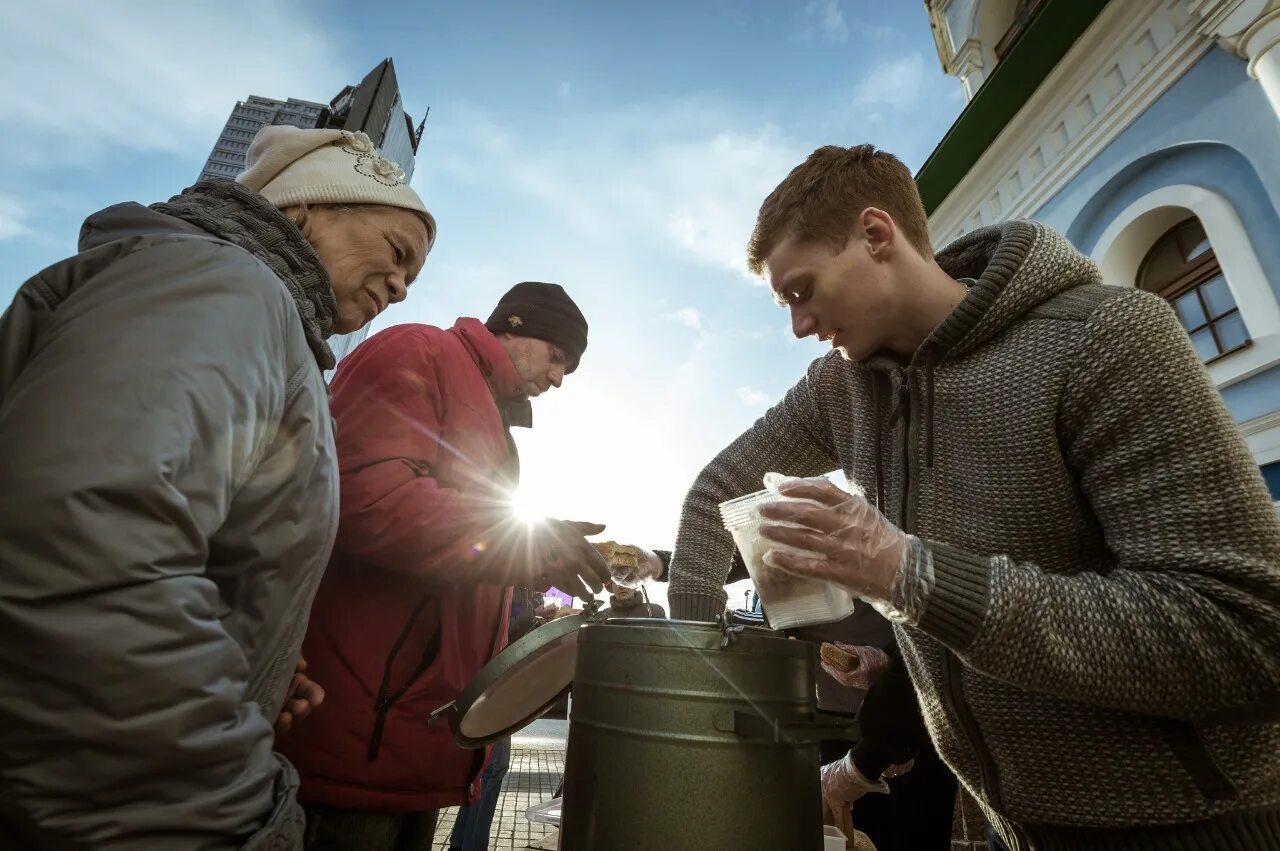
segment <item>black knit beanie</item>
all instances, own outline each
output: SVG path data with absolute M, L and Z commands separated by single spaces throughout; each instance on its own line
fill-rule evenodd
M 576 369 L 587 346 L 588 325 L 584 316 L 562 287 L 556 284 L 536 282 L 523 282 L 516 285 L 504 295 L 485 324 L 490 331 L 496 334 L 505 332 L 513 335 L 544 340 L 562 348 L 568 359 L 566 373 L 571 373 Z

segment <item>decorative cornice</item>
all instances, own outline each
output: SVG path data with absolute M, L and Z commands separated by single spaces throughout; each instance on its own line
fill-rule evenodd
M 951 58 L 947 72 L 962 78 L 966 76 L 973 70 L 984 71 L 981 43 L 975 38 L 970 38 L 964 42 Z
M 1280 409 L 1259 417 L 1249 420 L 1239 424 L 1239 429 L 1243 436 L 1247 438 L 1274 428 L 1280 428 Z
M 1185 0 L 1187 13 L 1196 23 L 1197 30 L 1201 35 L 1211 38 L 1230 38 L 1241 33 L 1264 12 L 1270 0 Z
M 938 2 L 928 3 L 926 5 L 929 20 L 940 64 L 946 73 L 952 73 L 949 69 L 954 53 L 949 25 L 946 13 L 952 0 L 938 0 Z
M 1212 41 L 1195 26 L 1204 20 L 1194 17 L 1189 7 L 1212 5 L 1220 21 L 1232 19 L 1220 0 L 1176 0 L 1172 2 L 1138 1 L 1109 4 L 930 216 L 931 232 L 939 246 L 976 227 L 1001 220 L 1029 216 L 1050 199 L 1210 48 Z

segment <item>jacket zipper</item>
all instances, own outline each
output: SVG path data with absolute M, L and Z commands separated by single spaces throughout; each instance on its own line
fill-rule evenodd
M 957 720 L 966 744 L 977 760 L 983 792 L 992 808 L 998 812 L 1003 809 L 996 767 L 985 747 L 975 719 L 964 698 L 961 666 L 950 648 L 941 645 L 942 696 L 953 717 Z M 915 533 L 910 455 L 913 444 L 911 438 L 911 425 L 910 370 L 900 372 L 899 401 L 903 424 L 903 473 L 901 507 L 902 530 L 910 535 Z

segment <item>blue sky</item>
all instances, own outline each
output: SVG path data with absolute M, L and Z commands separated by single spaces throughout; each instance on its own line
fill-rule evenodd
M 448 325 L 459 315 L 485 315 L 510 284 L 527 279 L 561 282 L 582 306 L 591 324 L 590 345 L 580 370 L 535 406 L 535 430 L 519 434 L 526 502 L 551 514 L 609 523 L 611 535 L 655 546 L 671 545 L 683 494 L 702 465 L 784 393 L 823 347 L 791 339 L 786 315 L 744 270 L 745 244 L 760 201 L 814 146 L 870 142 L 898 153 L 915 170 L 964 105 L 959 83 L 939 69 L 923 2 L 724 0 L 624 2 L 553 0 L 339 4 L 328 2 L 50 2 L 0 8 L 0 87 L 7 95 L 0 126 L 9 142 L 0 176 L 0 302 L 7 304 L 22 280 L 72 251 L 80 221 L 90 212 L 121 200 L 162 200 L 193 182 L 234 102 L 251 94 L 325 101 L 386 56 L 393 56 L 410 113 L 432 109 L 413 182 L 440 223 L 438 242 L 408 300 L 380 317 L 373 331 L 401 321 Z

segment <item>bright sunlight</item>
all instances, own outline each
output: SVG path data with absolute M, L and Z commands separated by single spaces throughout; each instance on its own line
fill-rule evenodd
M 546 519 L 547 513 L 539 507 L 539 501 L 527 490 L 519 488 L 511 498 L 511 506 L 515 517 L 527 525 L 534 525 Z

